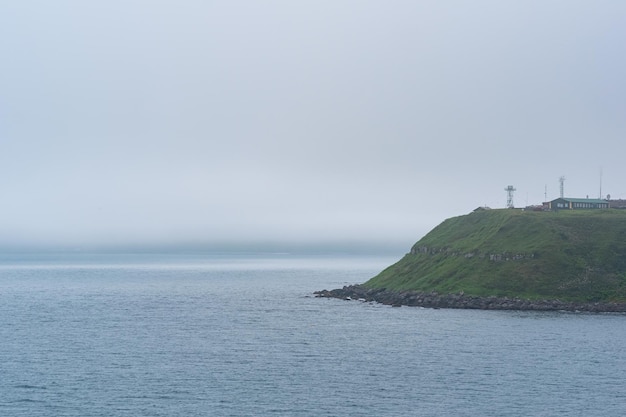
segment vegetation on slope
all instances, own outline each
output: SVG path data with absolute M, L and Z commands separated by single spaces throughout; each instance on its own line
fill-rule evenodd
M 593 210 L 546 212 L 537 212 L 504 209 L 479 211 L 446 220 L 416 243 L 409 254 L 364 284 L 367 287 L 399 291 L 410 290 L 443 293 L 460 293 L 481 296 L 517 297 L 530 299 L 553 298 L 576 301 L 626 301 L 626 210 Z

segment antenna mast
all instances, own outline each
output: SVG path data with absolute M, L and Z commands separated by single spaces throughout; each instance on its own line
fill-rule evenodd
M 565 178 L 566 177 L 562 176 L 559 178 L 560 186 L 560 198 L 564 198 L 564 186 Z
M 601 167 L 600 172 L 600 186 L 599 199 L 602 199 L 602 181 L 603 171 Z
M 513 194 L 516 189 L 511 185 L 508 186 L 508 187 L 503 190 L 507 191 L 507 202 L 506 207 L 509 208 L 514 208 L 513 198 Z

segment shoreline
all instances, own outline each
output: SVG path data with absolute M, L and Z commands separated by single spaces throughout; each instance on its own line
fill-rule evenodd
M 404 306 L 434 308 L 474 309 L 487 310 L 551 311 L 592 312 L 596 313 L 617 312 L 626 312 L 626 303 L 598 302 L 587 303 L 563 301 L 556 299 L 531 300 L 516 298 L 490 296 L 486 297 L 467 295 L 462 293 L 450 294 L 441 294 L 434 292 L 406 291 L 389 291 L 385 289 L 372 289 L 357 284 L 344 287 L 340 289 L 315 291 L 315 296 L 321 298 L 334 298 L 346 300 L 358 300 L 368 302 L 375 302 L 396 307 Z

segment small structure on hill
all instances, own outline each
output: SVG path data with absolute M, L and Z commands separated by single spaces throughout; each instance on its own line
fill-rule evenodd
M 609 195 L 608 197 L 607 195 L 607 202 L 609 203 L 609 207 L 611 208 L 622 209 L 626 209 L 626 200 L 622 199 L 617 199 L 611 200 Z
M 506 207 L 509 208 L 514 208 L 514 204 L 513 199 L 514 191 L 516 191 L 516 189 L 511 185 L 509 185 L 506 189 L 505 187 L 505 191 L 507 191 L 507 202 Z
M 593 209 L 609 209 L 609 202 L 605 200 L 600 199 L 578 198 L 558 198 L 549 202 L 549 209 L 552 210 L 568 209 L 570 210 Z

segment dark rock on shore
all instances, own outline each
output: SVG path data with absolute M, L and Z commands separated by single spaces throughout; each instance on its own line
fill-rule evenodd
M 357 300 L 380 303 L 393 306 L 414 306 L 432 308 L 478 309 L 491 310 L 523 310 L 546 311 L 574 311 L 597 312 L 626 312 L 626 303 L 616 303 L 604 302 L 588 303 L 570 302 L 558 300 L 531 300 L 503 297 L 483 297 L 467 295 L 463 293 L 451 294 L 440 294 L 436 292 L 427 292 L 409 291 L 397 292 L 379 288 L 367 288 L 361 285 L 350 285 L 340 289 L 315 291 L 316 297 L 336 298 L 347 300 Z

